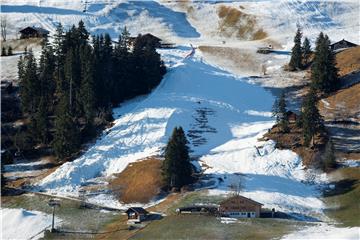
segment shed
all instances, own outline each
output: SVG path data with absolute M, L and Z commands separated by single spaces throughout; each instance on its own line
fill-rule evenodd
M 27 27 L 19 31 L 21 35 L 20 34 L 20 39 L 33 38 L 46 38 L 49 33 L 49 31 L 45 29 L 38 27 L 34 27 L 34 26 L 32 27 Z
M 221 215 L 229 217 L 238 218 L 255 218 L 260 217 L 261 208 L 263 204 L 260 203 L 253 200 L 240 195 L 235 195 L 225 200 L 220 203 L 219 211 Z
M 191 214 L 196 213 L 202 214 L 203 213 L 214 215 L 218 212 L 218 206 L 216 205 L 194 205 L 190 206 L 183 207 L 176 209 L 176 211 L 179 214 L 187 213 Z
M 145 220 L 148 214 L 148 213 L 144 208 L 140 207 L 130 207 L 126 212 L 126 213 L 128 217 L 128 223 L 140 223 Z
M 330 45 L 331 49 L 335 51 L 340 49 L 344 49 L 358 46 L 357 44 L 350 42 L 344 39 L 341 39 L 343 40 L 334 43 Z

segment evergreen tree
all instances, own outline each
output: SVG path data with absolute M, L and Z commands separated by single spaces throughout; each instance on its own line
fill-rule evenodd
M 55 67 L 54 76 L 56 84 L 56 92 L 58 96 L 62 94 L 66 89 L 65 79 L 64 72 L 65 54 L 64 43 L 64 32 L 63 28 L 61 24 L 58 24 L 54 38 L 53 44 L 55 59 Z
M 3 45 L 1 52 L 1 56 L 6 56 L 7 55 L 5 47 Z
M 170 138 L 165 150 L 165 159 L 162 166 L 163 173 L 164 179 L 168 187 L 172 188 L 173 187 L 180 188 L 185 185 L 190 183 L 193 181 L 192 174 L 193 169 L 190 161 L 189 153 L 189 149 L 187 145 L 188 141 L 187 140 L 184 132 L 181 127 L 176 127 L 173 131 L 171 138 Z
M 304 64 L 306 65 L 308 64 L 311 53 L 311 47 L 310 42 L 308 38 L 305 38 L 303 44 L 302 50 L 303 54 Z
M 20 60 L 18 65 L 19 69 L 18 68 L 20 84 L 20 97 L 22 109 L 24 113 L 33 114 L 35 111 L 39 103 L 40 97 L 38 93 L 40 86 L 37 71 L 37 66 L 36 61 L 31 49 L 28 53 L 24 58 Z
M 130 48 L 130 44 L 129 46 L 130 43 L 129 41 L 130 39 L 130 32 L 128 31 L 126 26 L 125 26 L 119 37 L 119 46 L 120 48 L 126 50 L 127 52 Z
M 14 55 L 13 54 L 13 51 L 11 46 L 9 46 L 8 49 L 7 55 L 10 56 Z
M 93 60 L 93 56 L 92 51 L 90 46 L 82 46 L 80 52 L 82 76 L 80 94 L 81 98 L 80 103 L 81 101 L 82 110 L 84 114 L 87 124 L 91 124 L 92 121 L 95 114 L 95 108 L 94 77 Z
M 30 126 L 31 130 L 30 131 L 32 134 L 33 138 L 36 142 L 46 144 L 49 142 L 50 132 L 48 117 L 47 107 L 47 103 L 44 99 L 46 98 L 42 97 L 41 98 L 37 110 L 33 117 L 31 118 L 31 122 Z
M 301 43 L 302 33 L 299 27 L 294 38 L 294 45 L 292 49 L 291 58 L 289 64 L 289 68 L 290 66 L 291 70 L 301 69 L 303 67 L 302 64 L 302 52 Z
M 48 111 L 53 108 L 52 107 L 54 100 L 54 95 L 56 87 L 55 80 L 54 82 L 55 62 L 55 58 L 53 50 L 46 40 L 45 40 L 40 58 L 39 65 L 39 76 L 40 90 L 39 88 L 40 95 L 43 99 L 43 101 L 47 103 L 46 111 L 48 114 Z
M 313 139 L 313 145 L 314 143 L 314 139 L 315 134 L 320 132 L 324 130 L 323 121 L 323 120 L 317 108 L 316 104 L 317 102 L 315 90 L 311 89 L 307 96 L 305 98 L 303 102 L 301 117 L 302 121 L 303 132 L 304 140 L 304 144 L 305 146 L 309 146 L 311 140 Z
M 69 103 L 67 94 L 64 94 L 61 98 L 56 110 L 55 121 L 55 131 L 53 143 L 53 146 L 56 156 L 61 159 L 70 156 L 79 149 L 80 145 L 80 136 L 78 128 L 76 122 L 72 116 L 69 110 Z
M 275 100 L 273 107 L 273 116 L 276 117 L 276 122 L 279 126 L 282 132 L 288 132 L 289 130 L 289 124 L 287 116 L 287 112 L 286 105 L 285 95 L 284 91 L 283 91 L 280 96 L 280 98 Z
M 324 92 L 328 93 L 337 89 L 339 85 L 337 69 L 335 66 L 335 56 L 333 52 L 330 47 L 330 41 L 327 35 L 325 35 L 321 32 L 318 37 L 316 43 L 315 53 L 311 71 L 312 86 L 316 89 Z

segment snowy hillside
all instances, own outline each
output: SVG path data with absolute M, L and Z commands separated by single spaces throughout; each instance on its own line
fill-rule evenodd
M 182 2 L 174 1 L 137 1 L 89 0 L 85 5 L 85 1 L 29 0 L 12 1 L 6 0 L 1 0 L 1 15 L 7 15 L 12 26 L 9 29 L 14 37 L 17 31 L 23 27 L 31 25 L 40 26 L 52 31 L 59 22 L 68 27 L 82 19 L 92 33 L 109 32 L 113 38 L 117 38 L 120 31 L 126 25 L 133 35 L 149 32 L 169 41 L 178 42 L 189 42 L 188 37 L 198 42 L 217 43 L 225 39 L 231 41 L 239 39 L 230 29 L 242 26 L 241 22 L 254 23 L 256 29 L 263 29 L 269 39 L 282 45 L 288 49 L 297 25 L 302 27 L 305 35 L 309 36 L 313 41 L 318 31 L 326 31 L 330 38 L 336 41 L 346 37 L 349 41 L 359 42 L 358 32 L 353 29 L 359 30 L 359 4 L 357 0 L 333 1 L 239 1 L 226 1 L 218 3 L 211 1 Z M 222 6 L 230 7 L 233 11 L 227 14 L 233 23 L 224 25 L 220 12 Z M 229 34 L 222 34 L 220 28 Z M 252 22 L 246 22 L 250 18 Z
M 92 184 L 103 183 L 115 173 L 123 171 L 129 163 L 161 153 L 174 127 L 181 126 L 186 131 L 193 157 L 199 160 L 192 163 L 209 176 L 209 194 L 217 195 L 229 193 L 229 184 L 241 181 L 245 183 L 244 195 L 262 203 L 267 208 L 274 208 L 301 216 L 306 215 L 318 220 L 328 220 L 322 212 L 324 206 L 319 197 L 319 183 L 325 180 L 325 176 L 305 170 L 300 158 L 292 151 L 275 149 L 275 142 L 258 140 L 274 123 L 270 113 L 274 98 L 271 91 L 250 83 L 245 73 L 232 74 L 212 64 L 198 49 L 189 57 L 185 57 L 192 52 L 189 44 L 240 48 L 245 47 L 254 53 L 257 47 L 271 42 L 283 49 L 290 49 L 297 24 L 303 27 L 304 34 L 313 41 L 321 30 L 326 32 L 332 40 L 345 39 L 359 43 L 359 4 L 358 0 L 336 1 L 231 1 L 225 3 L 205 2 L 192 2 L 185 4 L 168 1 L 138 1 L 88 0 L 85 7 L 85 1 L 29 0 L 1 0 L 1 14 L 6 15 L 12 27 L 11 34 L 15 37 L 16 31 L 25 26 L 34 25 L 43 27 L 53 32 L 58 22 L 68 27 L 82 19 L 92 34 L 108 32 L 116 39 L 126 24 L 132 35 L 149 32 L 177 45 L 174 49 L 158 50 L 167 66 L 168 71 L 161 83 L 151 94 L 132 100 L 113 110 L 114 125 L 105 131 L 97 141 L 84 154 L 74 161 L 65 163 L 37 184 L 36 189 L 50 193 L 68 196 L 78 196 L 79 189 L 83 186 Z M 253 32 L 262 29 L 266 32 L 266 38 L 253 41 L 250 35 L 246 35 L 246 39 L 241 38 L 232 32 L 243 20 L 240 16 L 231 27 L 225 24 L 219 14 L 220 5 L 235 8 L 238 15 L 255 20 Z M 123 208 L 124 206 L 107 193 L 101 193 L 89 200 L 100 204 Z M 289 60 L 289 55 L 283 54 L 269 65 L 269 72 L 281 71 L 281 67 Z M 16 58 L 11 57 L 13 69 L 16 69 Z M 219 31 L 219 25 L 228 29 Z M 13 71 L 7 75 L 13 75 L 17 72 Z

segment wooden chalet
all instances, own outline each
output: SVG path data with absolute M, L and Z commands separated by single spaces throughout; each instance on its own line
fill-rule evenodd
M 341 39 L 343 40 L 334 43 L 330 45 L 331 49 L 334 51 L 341 49 L 344 49 L 358 46 L 357 44 L 350 42 L 344 39 Z
M 130 207 L 126 212 L 126 213 L 128 217 L 128 223 L 140 223 L 146 219 L 148 215 L 148 213 L 144 208 L 140 207 Z
M 173 48 L 174 46 L 174 44 L 173 43 L 169 43 L 163 42 L 163 40 L 149 33 L 143 35 L 139 35 L 136 37 L 129 37 L 129 45 L 131 50 L 134 46 L 136 41 L 140 41 L 143 46 L 148 45 L 150 45 L 154 47 L 155 48 Z
M 222 216 L 224 216 L 236 218 L 256 218 L 260 217 L 261 208 L 263 204 L 260 203 L 253 200 L 240 195 L 236 195 L 225 200 L 220 203 L 219 212 Z
M 48 36 L 49 33 L 50 32 L 44 29 L 39 27 L 34 27 L 34 26 L 32 27 L 27 27 L 19 31 L 21 35 L 20 34 L 20 39 L 35 38 L 44 38 Z

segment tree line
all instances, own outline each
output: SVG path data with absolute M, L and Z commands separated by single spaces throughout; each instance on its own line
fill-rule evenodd
M 316 45 L 311 64 L 311 87 L 318 91 L 323 92 L 327 94 L 338 89 L 339 87 L 338 74 L 338 70 L 336 67 L 335 54 L 331 48 L 331 43 L 329 37 L 325 34 L 321 32 L 316 40 Z M 310 62 L 310 58 L 312 54 L 310 42 L 307 37 L 301 46 L 302 33 L 299 27 L 294 38 L 294 45 L 292 49 L 291 58 L 289 64 L 290 70 L 300 70 L 305 68 Z
M 331 49 L 329 37 L 321 32 L 316 41 L 315 51 L 312 53 L 310 44 L 308 39 L 306 37 L 302 46 L 301 45 L 302 32 L 299 28 L 294 39 L 294 46 L 289 64 L 290 70 L 303 69 L 309 62 L 311 53 L 313 56 L 311 66 L 311 78 L 310 89 L 302 102 L 300 114 L 296 121 L 296 125 L 302 129 L 303 142 L 304 146 L 315 145 L 315 135 L 325 133 L 324 121 L 317 107 L 318 95 L 327 94 L 338 89 L 339 87 L 338 70 L 335 65 L 335 54 Z M 273 107 L 273 115 L 276 119 L 276 122 L 282 132 L 286 133 L 290 131 L 284 91 L 277 100 L 275 100 Z M 324 151 L 324 156 L 319 165 L 324 169 L 329 169 L 335 166 L 334 148 L 331 140 L 329 140 Z
M 31 120 L 28 129 L 30 140 L 37 144 L 52 145 L 57 158 L 66 158 L 79 150 L 80 144 L 93 135 L 96 131 L 96 127 L 112 120 L 112 108 L 124 101 L 139 95 L 146 94 L 159 84 L 166 70 L 162 61 L 154 46 L 144 41 L 140 34 L 131 46 L 129 31 L 125 27 L 119 37 L 118 42 L 114 43 L 108 33 L 92 36 L 92 42 L 90 42 L 90 35 L 81 20 L 77 26 L 73 26 L 66 32 L 59 23 L 52 43 L 44 39 L 40 60 L 37 61 L 31 49 L 18 61 L 18 72 L 20 83 L 20 97 L 23 114 Z

